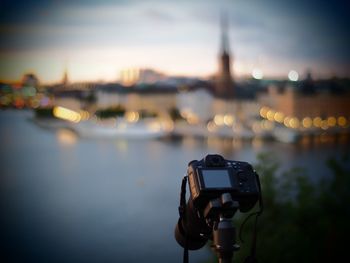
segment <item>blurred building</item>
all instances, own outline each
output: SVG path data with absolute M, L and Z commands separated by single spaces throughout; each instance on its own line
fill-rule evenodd
M 260 113 L 262 117 L 274 122 L 280 123 L 288 128 L 320 129 L 325 130 L 329 128 L 348 127 L 350 119 L 350 94 L 349 90 L 332 80 L 314 82 L 309 75 L 305 80 L 295 84 L 288 84 L 280 86 L 274 85 L 269 85 L 267 93 L 259 95 L 259 101 L 262 106 Z
M 63 87 L 67 87 L 69 83 L 68 75 L 68 71 L 66 68 L 63 75 L 62 81 L 61 83 Z
M 165 79 L 166 78 L 165 74 L 159 72 L 151 69 L 130 68 L 129 69 L 125 69 L 121 71 L 120 76 L 120 83 L 126 86 L 132 86 L 136 84 L 152 84 Z
M 214 88 L 214 96 L 221 98 L 230 99 L 234 98 L 234 84 L 231 73 L 231 62 L 229 45 L 228 32 L 228 25 L 226 17 L 222 15 L 221 24 L 221 47 L 219 61 L 219 69 Z
M 190 119 L 190 122 L 195 123 L 205 123 L 209 120 L 213 118 L 213 112 L 212 108 L 213 104 L 213 98 L 209 92 L 206 89 L 202 88 L 191 91 L 184 90 L 179 93 L 176 98 L 176 106 L 179 110 L 182 117 L 186 119 Z
M 154 85 L 142 86 L 133 86 L 125 89 L 125 86 L 115 83 L 113 84 L 108 84 L 100 85 L 96 90 L 96 99 L 97 97 L 96 105 L 100 108 L 112 108 L 117 106 L 121 106 L 129 111 L 143 111 L 143 110 L 156 113 L 160 116 L 168 113 L 170 109 L 174 109 L 176 106 L 176 90 L 161 86 Z
M 306 94 L 290 86 L 281 89 L 273 85 L 269 87 L 267 96 L 264 100 L 264 104 L 269 106 L 277 111 L 281 111 L 287 116 L 293 116 L 298 118 L 311 117 L 311 118 L 318 117 L 325 118 L 331 116 L 344 116 L 350 113 L 349 93 L 345 96 L 342 94 L 331 94 L 327 92 L 317 92 L 312 95 Z

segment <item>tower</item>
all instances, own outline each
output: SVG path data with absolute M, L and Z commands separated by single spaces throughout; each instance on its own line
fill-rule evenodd
M 68 59 L 66 58 L 63 65 L 63 75 L 60 83 L 61 89 L 62 90 L 67 90 L 70 83 L 69 82 L 68 62 Z
M 65 88 L 68 84 L 68 73 L 67 68 L 66 68 L 63 75 L 62 82 L 62 84 Z
M 228 35 L 227 34 L 228 28 L 228 24 L 226 16 L 222 15 L 221 18 L 221 46 L 219 60 L 219 70 L 215 87 L 215 96 L 225 98 L 232 99 L 234 95 L 234 85 L 233 80 L 231 74 L 231 66 Z

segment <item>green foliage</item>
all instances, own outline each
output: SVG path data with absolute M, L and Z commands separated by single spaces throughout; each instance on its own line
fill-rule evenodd
M 259 162 L 255 167 L 260 176 L 261 180 L 264 204 L 264 214 L 259 218 L 258 227 L 257 256 L 259 262 L 333 262 L 337 261 L 343 256 L 345 257 L 347 238 L 350 234 L 349 230 L 350 208 L 349 204 L 350 198 L 350 171 L 343 165 L 334 159 L 330 159 L 327 164 L 333 173 L 332 177 L 313 184 L 303 169 L 295 168 L 282 174 L 278 173 L 278 163 L 273 156 L 264 154 L 258 157 Z M 242 244 L 243 250 L 235 257 L 235 262 L 242 262 L 249 253 L 250 241 Z M 250 240 L 250 235 L 253 231 L 253 219 L 244 231 L 246 238 Z
M 350 236 L 350 170 L 346 164 L 349 158 L 345 157 L 341 162 L 333 158 L 328 161 L 327 165 L 332 172 L 332 176 L 312 183 L 303 169 L 295 168 L 283 173 L 279 171 L 279 166 L 275 156 L 265 154 L 258 157 L 258 163 L 254 166 L 260 176 L 264 203 L 264 211 L 258 221 L 257 248 L 257 258 L 260 263 L 318 262 L 343 262 L 342 258 L 347 258 L 348 240 Z M 243 262 L 250 253 L 251 239 L 253 231 L 253 219 L 249 219 L 243 231 L 244 243 L 240 243 L 242 249 L 234 255 L 234 262 Z M 247 215 L 238 214 L 234 219 L 234 225 L 238 228 Z
M 142 110 L 137 113 L 139 113 L 139 117 L 140 119 L 149 118 L 155 118 L 159 115 L 155 112 L 148 111 L 144 110 Z
M 102 118 L 107 118 L 124 117 L 126 111 L 124 107 L 120 105 L 116 106 L 97 110 L 95 114 L 98 117 L 104 119 Z M 141 119 L 148 118 L 154 118 L 158 116 L 159 115 L 155 112 L 143 110 L 139 110 L 141 111 L 138 111 L 140 120 Z
M 53 112 L 53 108 L 51 107 L 47 108 L 39 108 L 35 109 L 35 116 L 38 118 L 54 118 Z
M 174 121 L 183 119 L 183 118 L 180 113 L 178 109 L 176 108 L 173 108 L 169 109 L 169 114 L 171 119 Z
M 121 106 L 117 106 L 113 107 L 102 109 L 97 110 L 95 114 L 98 117 L 104 119 L 102 118 L 107 118 L 120 117 L 124 116 L 125 110 L 125 108 Z

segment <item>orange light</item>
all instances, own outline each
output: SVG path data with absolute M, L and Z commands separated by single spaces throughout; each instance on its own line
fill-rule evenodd
M 337 122 L 336 118 L 331 116 L 332 117 L 328 117 L 327 122 L 328 126 L 330 127 L 334 127 L 335 126 Z
M 260 115 L 262 118 L 266 118 L 267 114 L 267 113 L 269 110 L 269 108 L 264 106 L 264 108 L 263 106 L 260 110 Z
M 284 119 L 284 114 L 281 112 L 276 112 L 274 116 L 274 119 L 276 122 L 283 123 Z
M 321 123 L 321 129 L 325 130 L 328 129 L 328 124 L 327 120 L 323 120 Z
M 19 98 L 18 98 L 14 101 L 14 105 L 15 107 L 20 109 L 24 107 L 25 103 L 23 99 Z
M 345 127 L 347 123 L 347 121 L 345 117 L 343 116 L 339 116 L 337 122 L 338 120 L 338 125 L 342 127 Z
M 285 117 L 284 120 L 284 124 L 286 127 L 290 127 L 290 124 L 289 123 L 291 118 L 289 117 Z
M 138 112 L 130 111 L 131 112 L 126 112 L 125 115 L 126 120 L 129 122 L 134 123 L 138 121 L 139 119 L 139 114 Z
M 224 117 L 223 121 L 226 126 L 232 126 L 234 122 L 234 117 L 232 115 L 226 114 Z
M 313 120 L 313 125 L 316 127 L 320 128 L 322 124 L 322 119 L 319 117 L 315 117 Z
M 300 123 L 298 119 L 299 118 L 294 117 L 292 118 L 291 118 L 289 122 L 289 126 L 294 129 L 298 128 Z
M 304 128 L 310 128 L 312 125 L 312 119 L 310 117 L 306 117 L 302 120 L 302 124 Z
M 271 110 L 269 110 L 266 115 L 266 116 L 269 121 L 273 121 L 274 119 L 275 111 Z
M 215 114 L 214 121 L 216 125 L 221 126 L 224 124 L 224 116 L 220 114 L 217 114 L 216 116 Z

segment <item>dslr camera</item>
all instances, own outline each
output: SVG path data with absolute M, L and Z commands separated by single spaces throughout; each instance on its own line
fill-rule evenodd
M 234 249 L 236 251 L 239 247 L 235 242 L 235 231 L 231 219 L 237 210 L 243 213 L 250 211 L 261 198 L 261 192 L 259 178 L 257 174 L 249 163 L 224 159 L 221 155 L 213 154 L 215 155 L 208 155 L 199 161 L 195 160 L 188 163 L 187 173 L 182 182 L 179 211 L 180 217 L 175 229 L 175 237 L 179 245 L 190 250 L 197 250 L 204 246 L 209 239 L 213 241 L 213 247 L 220 258 L 227 257 L 232 258 Z M 186 202 L 186 195 L 187 179 L 189 184 L 190 196 Z

